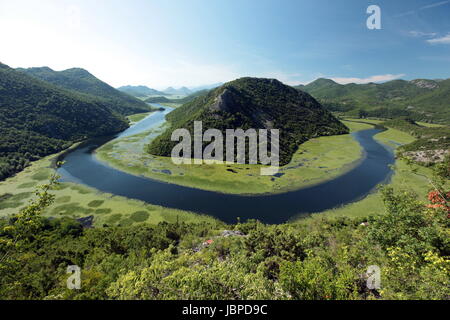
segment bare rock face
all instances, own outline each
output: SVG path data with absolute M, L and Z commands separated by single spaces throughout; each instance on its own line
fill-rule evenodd
M 216 97 L 215 102 L 208 108 L 212 111 L 216 111 L 215 112 L 219 111 L 230 112 L 232 111 L 232 107 L 234 103 L 234 100 L 231 92 L 229 89 L 225 89 L 222 93 Z
M 431 163 L 442 162 L 447 154 L 450 154 L 450 150 L 439 149 L 437 150 L 428 150 L 414 151 L 404 152 L 404 155 L 409 158 L 416 162 Z
M 411 83 L 415 84 L 417 87 L 427 89 L 434 89 L 439 88 L 439 84 L 436 82 L 431 80 L 419 79 L 415 79 L 417 80 L 412 80 Z

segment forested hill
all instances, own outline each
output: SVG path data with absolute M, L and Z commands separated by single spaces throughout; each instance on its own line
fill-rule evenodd
M 127 85 L 129 86 L 124 86 L 117 88 L 118 90 L 133 96 L 138 97 L 146 97 L 152 95 L 165 95 L 165 93 L 148 87 L 146 86 L 135 86 Z
M 348 132 L 348 128 L 336 119 L 330 112 L 326 110 L 313 98 L 309 94 L 297 90 L 274 79 L 250 78 L 242 78 L 228 83 L 196 98 L 173 111 L 167 117 L 171 124 L 169 129 L 153 141 L 148 150 L 152 154 L 170 156 L 172 148 L 177 143 L 170 140 L 172 131 L 177 128 L 185 128 L 193 132 L 193 121 L 202 121 L 204 130 L 211 128 L 220 129 L 224 134 L 226 129 L 247 128 L 264 129 L 272 128 L 280 130 L 280 164 L 287 164 L 300 144 L 311 138 L 326 135 L 342 134 Z
M 183 104 L 191 101 L 200 96 L 206 95 L 207 94 L 209 90 L 205 89 L 193 93 L 187 96 L 182 98 L 170 99 L 164 96 L 160 96 L 150 97 L 145 100 L 144 101 L 148 103 L 174 103 Z
M 104 100 L 105 105 L 113 111 L 123 115 L 128 115 L 136 113 L 145 112 L 149 111 L 150 107 L 142 101 L 126 93 L 120 91 L 100 80 L 85 70 L 80 68 L 74 68 L 61 71 L 55 71 L 47 67 L 40 67 L 38 68 L 31 68 L 25 69 L 19 68 L 18 70 L 41 80 L 48 82 L 66 89 L 73 90 L 82 93 L 92 95 L 100 99 Z
M 379 84 L 374 83 L 364 84 L 352 84 L 341 85 L 329 79 L 318 79 L 305 86 L 301 85 L 295 88 L 308 92 L 330 110 L 344 112 L 348 114 L 357 114 L 361 112 L 365 116 L 392 118 L 400 116 L 407 116 L 416 120 L 441 123 L 450 123 L 450 79 L 444 80 L 436 80 L 418 79 L 410 81 L 400 80 L 395 80 Z
M 120 131 L 127 127 L 127 122 L 118 115 L 111 112 L 108 104 L 104 101 L 91 96 L 60 88 L 49 83 L 34 78 L 0 63 L 0 180 L 23 169 L 29 162 L 62 149 L 73 141 L 83 139 L 87 137 L 104 135 Z

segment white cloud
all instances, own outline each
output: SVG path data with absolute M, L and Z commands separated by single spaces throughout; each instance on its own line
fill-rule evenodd
M 426 40 L 428 43 L 433 44 L 450 44 L 450 33 L 446 34 L 448 35 L 442 37 Z
M 362 84 L 373 82 L 384 82 L 393 80 L 398 79 L 405 76 L 405 74 L 395 74 L 397 75 L 390 74 L 386 74 L 384 75 L 376 75 L 365 78 L 349 77 L 348 78 L 344 77 L 335 77 L 329 78 L 332 80 L 338 83 L 343 84 L 347 84 L 351 83 Z
M 437 33 L 431 32 L 430 33 L 418 31 L 410 31 L 409 34 L 414 37 L 433 37 L 437 35 Z
M 445 0 L 447 1 L 443 1 L 435 3 L 421 7 L 422 11 L 424 9 L 428 9 L 444 5 L 450 3 L 450 0 Z
M 416 10 L 412 10 L 395 15 L 394 14 L 394 18 L 397 18 L 412 15 L 419 11 L 426 10 L 434 8 L 445 5 L 450 3 L 450 0 L 446 0 L 444 1 L 438 2 L 427 5 L 421 7 Z

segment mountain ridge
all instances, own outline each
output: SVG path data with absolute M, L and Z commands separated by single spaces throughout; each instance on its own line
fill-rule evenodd
M 446 123 L 450 122 L 450 79 L 438 80 L 421 79 L 407 80 L 394 80 L 382 83 L 357 84 L 353 83 L 342 85 L 330 79 L 320 78 L 306 85 L 293 86 L 296 88 L 308 92 L 326 106 L 333 111 L 337 111 L 344 112 L 355 115 L 359 110 L 363 110 L 370 116 L 374 116 L 390 118 L 398 116 L 408 116 L 416 120 L 430 122 Z
M 35 78 L 45 81 L 62 88 L 93 96 L 104 101 L 102 102 L 107 104 L 111 110 L 122 115 L 127 115 L 149 111 L 150 108 L 142 101 L 118 90 L 97 78 L 88 71 L 81 68 L 72 68 L 60 71 L 55 71 L 48 67 L 35 67 L 31 68 L 18 68 L 17 70 Z
M 93 96 L 79 93 L 59 87 L 16 70 L 0 63 L 0 180 L 22 170 L 29 162 L 59 151 L 69 146 L 72 142 L 82 140 L 89 137 L 106 135 L 118 132 L 128 127 L 126 120 L 117 114 L 112 112 L 107 104 Z

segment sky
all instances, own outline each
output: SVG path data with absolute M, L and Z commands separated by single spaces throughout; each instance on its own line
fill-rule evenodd
M 276 78 L 287 84 L 305 84 L 322 77 L 330 78 L 340 83 L 382 82 L 394 79 L 439 78 L 450 78 L 450 0 L 347 0 L 343 1 L 321 0 L 150 0 L 143 1 L 133 0 L 122 1 L 108 0 L 85 1 L 62 0 L 0 0 L 0 62 L 15 68 L 47 66 L 55 70 L 77 67 L 84 68 L 102 80 L 116 87 L 124 85 L 145 85 L 158 89 L 185 86 L 191 87 L 228 81 L 245 76 Z M 366 23 L 370 15 L 366 9 L 371 5 L 378 5 L 381 11 L 381 29 L 369 30 Z

